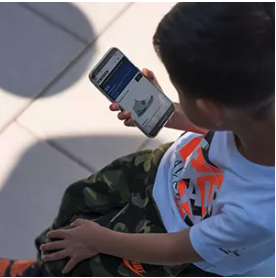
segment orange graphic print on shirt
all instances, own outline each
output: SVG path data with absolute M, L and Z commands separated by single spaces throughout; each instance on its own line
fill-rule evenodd
M 172 184 L 174 191 L 174 199 L 179 212 L 181 216 L 187 225 L 191 226 L 210 216 L 212 213 L 214 202 L 221 187 L 223 180 L 223 172 L 209 160 L 209 150 L 213 136 L 213 133 L 209 133 L 204 137 L 195 137 L 176 152 L 176 159 L 174 167 Z

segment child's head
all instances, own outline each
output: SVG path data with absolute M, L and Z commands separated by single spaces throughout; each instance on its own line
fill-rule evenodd
M 226 3 L 214 2 L 212 3 L 179 3 L 161 20 L 153 39 L 155 48 L 166 68 L 173 83 L 178 91 L 181 105 L 189 119 L 198 126 L 215 130 L 231 128 L 231 120 L 239 115 L 248 115 L 254 120 L 263 120 L 266 116 L 266 112 L 274 103 L 275 53 L 275 46 L 274 3 Z

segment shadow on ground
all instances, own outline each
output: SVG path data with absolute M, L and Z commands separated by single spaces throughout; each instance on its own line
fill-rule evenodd
M 73 3 L 0 3 L 0 30 L 1 40 L 0 63 L 0 87 L 7 92 L 26 98 L 32 98 L 41 94 L 54 79 L 62 73 L 82 52 L 86 48 L 88 44 L 94 41 L 95 35 L 91 24 L 82 11 L 77 8 Z M 80 78 L 87 68 L 92 58 L 83 64 L 79 71 L 74 71 L 74 76 L 63 83 L 63 87 L 58 90 L 51 90 L 51 94 L 44 95 L 48 97 L 63 91 L 72 85 Z M 81 32 L 77 32 L 79 28 Z
M 68 160 L 65 153 L 56 150 L 47 142 L 41 141 L 27 149 L 23 154 L 11 172 L 0 192 L 0 218 L 1 222 L 0 235 L 0 257 L 4 257 L 20 259 L 25 259 L 34 257 L 36 253 L 33 242 L 34 238 L 43 230 L 50 225 L 57 212 L 64 190 L 72 183 L 79 179 L 88 177 L 95 170 L 88 164 L 85 170 L 82 164 L 81 155 L 76 158 L 77 162 L 71 161 L 72 157 Z M 67 141 L 71 144 L 78 143 L 83 143 L 85 151 L 92 156 L 91 161 L 95 161 L 99 160 L 102 166 L 111 162 L 115 159 L 117 155 L 112 155 L 109 150 L 97 150 L 98 154 L 102 153 L 102 157 L 93 157 L 94 149 L 100 141 L 103 145 L 103 141 L 106 146 L 111 146 L 116 150 L 119 146 L 131 144 L 134 146 L 137 142 L 137 150 L 141 142 L 140 137 L 130 136 L 131 137 L 122 136 L 106 135 L 100 136 L 75 137 L 61 138 L 53 138 L 48 142 L 57 144 L 61 139 L 63 143 Z M 128 153 L 122 153 L 118 156 L 126 155 Z
M 129 149 L 137 143 L 137 150 L 141 141 L 141 137 L 126 137 L 107 135 L 97 136 L 58 138 L 53 138 L 46 142 L 41 141 L 25 150 L 4 184 L 0 192 L 0 257 L 19 258 L 31 258 L 35 256 L 35 251 L 33 243 L 35 236 L 51 223 L 57 211 L 63 193 L 66 187 L 76 180 L 86 177 L 95 170 L 91 165 L 93 161 L 97 161 L 97 167 L 112 161 L 106 161 L 106 157 L 113 157 L 114 150 L 119 146 Z M 43 13 L 40 9 L 41 5 L 29 3 L 0 3 L 0 32 L 1 40 L 0 63 L 0 90 L 24 98 L 49 97 L 65 91 L 77 81 L 84 73 L 90 64 L 96 50 L 89 51 L 90 56 L 80 63 L 56 86 L 51 86 L 51 89 L 47 90 L 63 73 L 81 55 L 96 38 L 91 24 L 84 14 L 74 5 L 70 3 L 43 3 Z M 70 149 L 75 144 L 81 147 L 79 153 L 72 157 Z M 84 154 L 91 156 L 91 162 L 81 159 Z M 73 26 L 67 27 L 65 23 L 68 16 Z M 60 139 L 65 149 L 59 149 L 59 143 Z M 107 148 L 98 148 L 104 144 Z M 81 32 L 77 29 L 80 25 Z M 52 19 L 58 18 L 58 22 Z

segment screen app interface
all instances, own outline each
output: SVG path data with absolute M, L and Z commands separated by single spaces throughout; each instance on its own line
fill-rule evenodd
M 132 110 L 132 117 L 149 133 L 155 126 L 172 104 L 167 97 L 160 93 L 160 91 L 152 85 L 148 79 L 142 75 L 136 67 L 126 58 L 119 52 L 113 56 L 109 61 L 106 66 L 101 72 L 102 75 L 98 77 L 99 86 L 107 93 L 112 100 L 117 102 L 122 107 L 127 110 Z

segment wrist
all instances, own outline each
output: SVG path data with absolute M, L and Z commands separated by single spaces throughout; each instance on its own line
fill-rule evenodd
M 99 229 L 98 231 L 96 240 L 94 242 L 95 245 L 93 246 L 99 254 L 100 253 L 107 253 L 107 248 L 109 244 L 110 246 L 110 241 L 112 244 L 112 238 L 114 233 L 115 232 L 105 227 L 103 227 L 99 225 Z

